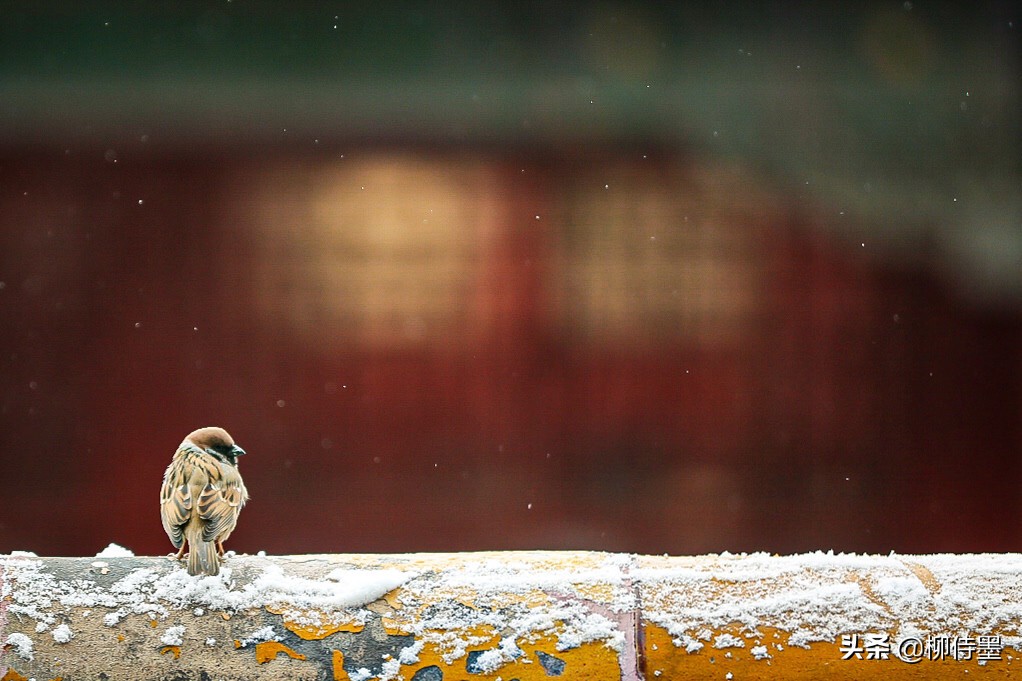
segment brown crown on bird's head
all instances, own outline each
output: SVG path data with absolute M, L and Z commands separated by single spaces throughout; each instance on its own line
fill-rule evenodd
M 234 440 L 227 431 L 219 427 L 205 427 L 194 431 L 185 438 L 184 442 L 196 446 L 221 461 L 235 465 L 238 457 L 246 454 L 245 450 L 235 444 Z

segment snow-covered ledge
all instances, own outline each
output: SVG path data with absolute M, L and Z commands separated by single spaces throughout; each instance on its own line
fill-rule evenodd
M 0 555 L 0 678 L 4 680 L 101 679 L 246 680 L 263 679 L 452 681 L 487 679 L 617 680 L 701 678 L 900 678 L 1005 675 L 1022 666 L 1019 655 L 1022 620 L 1022 555 L 871 556 L 824 553 L 784 556 L 757 554 L 668 557 L 580 552 L 507 552 L 440 554 L 260 556 L 229 555 L 219 577 L 189 577 L 175 560 L 109 551 L 92 558 L 39 558 L 29 554 Z

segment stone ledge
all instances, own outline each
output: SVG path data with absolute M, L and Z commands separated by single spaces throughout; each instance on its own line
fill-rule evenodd
M 757 554 L 668 557 L 582 552 L 493 552 L 438 554 L 262 556 L 229 555 L 219 577 L 191 577 L 167 557 L 38 558 L 30 555 L 0 556 L 0 644 L 0 677 L 3 681 L 71 679 L 296 679 L 446 681 L 511 679 L 616 680 L 699 678 L 902 678 L 1003 675 L 1018 666 L 1022 620 L 1022 554 L 883 556 L 819 553 L 788 556 Z

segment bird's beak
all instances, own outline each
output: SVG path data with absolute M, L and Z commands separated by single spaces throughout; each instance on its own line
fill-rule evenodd
M 232 455 L 236 458 L 246 454 L 246 451 L 237 445 L 233 445 L 231 449 Z

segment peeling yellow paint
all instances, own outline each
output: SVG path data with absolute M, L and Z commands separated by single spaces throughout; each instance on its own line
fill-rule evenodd
M 279 653 L 284 653 L 293 659 L 302 660 L 306 660 L 306 656 L 276 641 L 266 641 L 256 644 L 255 649 L 256 660 L 257 664 L 263 664 L 275 659 Z
M 924 565 L 901 558 L 901 562 L 909 568 L 932 595 L 935 595 L 941 591 L 942 585 L 933 573 Z
M 477 603 L 478 593 L 469 587 L 459 587 L 455 589 L 438 589 L 429 594 L 413 609 L 398 608 L 388 614 L 381 615 L 381 622 L 385 632 L 389 635 L 408 635 L 415 631 L 419 623 L 422 611 L 434 605 L 454 602 L 474 610 L 484 607 Z M 547 606 L 553 601 L 549 595 L 538 589 L 532 589 L 522 593 L 488 594 L 485 607 L 495 609 L 517 606 L 525 606 L 530 608 Z M 592 600 L 601 601 L 602 590 L 598 590 L 592 594 Z
M 343 668 L 344 656 L 340 650 L 332 650 L 332 672 L 334 681 L 350 681 L 350 678 Z
M 122 634 L 118 634 L 117 637 L 116 636 L 118 642 L 123 642 L 126 640 L 124 635 Z
M 12 668 L 8 668 L 8 669 L 4 676 L 0 680 L 1 681 L 28 681 L 28 679 L 18 673 Z
M 150 620 L 150 627 L 152 628 L 156 628 L 158 625 L 158 621 L 156 620 Z
M 402 589 L 398 588 L 383 595 L 383 600 L 394 609 L 401 609 L 402 605 L 398 598 L 398 597 Z
M 235 648 L 235 649 L 239 649 L 243 646 L 242 645 L 241 641 L 237 639 L 234 639 L 233 644 Z
M 615 602 L 617 593 L 615 587 L 608 583 L 594 583 L 590 584 L 577 584 L 573 587 L 580 597 L 600 603 L 607 604 Z
M 177 645 L 169 645 L 163 647 L 160 651 L 160 655 L 164 655 L 168 653 L 172 653 L 175 659 L 179 659 L 181 652 L 181 647 Z
M 891 606 L 887 603 L 874 591 L 869 577 L 860 574 L 858 571 L 853 570 L 848 573 L 847 581 L 858 585 L 861 591 L 866 598 L 883 610 L 894 619 L 895 614 L 892 610 Z
M 477 595 L 475 591 L 462 587 L 457 588 L 436 588 L 430 595 L 432 599 L 428 603 L 445 602 L 454 602 L 471 609 L 476 609 L 477 607 L 475 600 Z M 428 604 L 424 600 L 418 609 L 420 610 Z
M 434 604 L 455 602 L 471 609 L 477 609 L 484 607 L 497 609 L 520 605 L 530 607 L 540 607 L 548 605 L 552 602 L 552 597 L 541 589 L 530 589 L 522 593 L 511 591 L 500 593 L 486 593 L 485 598 L 485 603 L 479 603 L 480 595 L 476 589 L 461 586 L 450 588 L 437 588 L 423 598 L 415 609 L 416 613 Z M 397 610 L 395 617 L 401 612 L 409 612 L 406 610 Z M 417 615 L 407 615 L 412 618 Z
M 305 640 L 320 640 L 340 631 L 355 633 L 362 631 L 365 625 L 357 620 L 352 615 L 344 613 L 330 615 L 317 611 L 298 611 L 266 606 L 267 611 L 282 616 L 282 623 L 286 628 Z
M 411 620 L 384 616 L 380 620 L 386 634 L 392 636 L 406 635 L 412 632 L 409 627 Z
M 522 594 L 510 592 L 500 594 L 490 595 L 487 602 L 488 607 L 504 608 L 516 605 L 524 605 L 530 608 L 548 606 L 552 601 L 550 595 L 539 589 L 531 589 Z
M 689 653 L 675 645 L 669 631 L 657 625 L 648 622 L 644 627 L 644 650 L 646 678 L 707 678 L 731 674 L 736 679 L 759 681 L 778 679 L 793 679 L 806 680 L 822 678 L 850 681 L 854 679 L 880 678 L 907 681 L 923 678 L 943 679 L 980 678 L 992 677 L 1003 678 L 1010 672 L 1012 663 L 1008 658 L 980 665 L 976 660 L 960 661 L 951 659 L 935 661 L 924 659 L 917 664 L 906 663 L 891 654 L 889 659 L 842 659 L 840 642 L 814 642 L 807 648 L 787 644 L 788 632 L 768 627 L 759 627 L 751 638 L 741 634 L 737 626 L 712 632 L 700 651 Z M 712 648 L 712 640 L 722 633 L 728 633 L 741 637 L 747 646 L 722 649 Z M 758 659 L 750 652 L 753 646 L 765 646 L 770 657 Z
M 521 643 L 522 656 L 503 665 L 489 673 L 475 669 L 468 671 L 472 654 L 496 648 L 500 638 L 489 628 L 475 628 L 474 632 L 480 640 L 466 647 L 467 654 L 452 660 L 449 665 L 445 660 L 444 651 L 435 643 L 426 643 L 418 654 L 418 661 L 411 665 L 402 665 L 400 673 L 407 679 L 421 670 L 434 666 L 444 671 L 444 678 L 463 678 L 467 676 L 481 681 L 514 678 L 524 681 L 547 681 L 554 675 L 561 681 L 589 681 L 593 679 L 615 679 L 620 677 L 620 665 L 617 653 L 601 643 L 588 643 L 568 651 L 557 651 L 557 635 L 540 635 L 530 642 Z M 557 669 L 544 667 L 544 658 L 547 665 L 557 665 Z M 345 680 L 347 676 L 338 676 L 335 670 L 335 679 Z M 459 633 L 459 638 L 467 638 L 463 633 Z
M 285 619 L 283 623 L 286 628 L 300 637 L 305 640 L 320 640 L 338 632 L 342 632 L 358 633 L 364 629 L 364 625 L 353 622 L 322 626 L 312 626 L 299 624 Z

